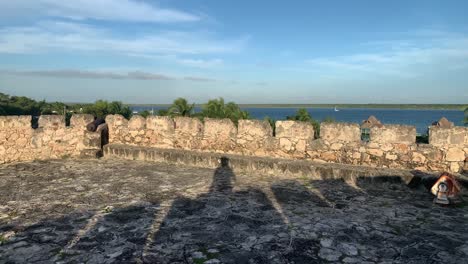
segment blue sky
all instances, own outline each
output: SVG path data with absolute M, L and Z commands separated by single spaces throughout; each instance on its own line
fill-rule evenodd
M 221 97 L 240 103 L 468 103 L 468 1 L 312 1 L 308 0 L 276 1 L 163 0 L 159 1 L 129 0 L 76 0 L 72 1 L 52 0 L 0 0 L 0 91 L 16 95 L 24 95 L 40 99 L 74 102 L 89 102 L 98 99 L 119 100 L 129 103 L 168 103 L 180 96 L 201 103 L 211 98 Z

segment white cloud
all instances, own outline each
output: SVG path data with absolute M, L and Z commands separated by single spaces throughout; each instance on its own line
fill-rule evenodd
M 450 69 L 458 69 L 461 67 L 465 67 L 468 60 L 468 38 L 454 34 L 444 34 L 438 32 L 430 38 L 425 35 L 423 39 L 419 34 L 413 39 L 408 40 L 386 41 L 377 41 L 370 43 L 366 43 L 366 46 L 372 46 L 376 52 L 360 53 L 334 57 L 321 57 L 307 60 L 305 66 L 310 71 L 315 71 L 339 74 L 349 74 L 353 76 L 355 74 L 371 74 L 379 76 L 384 75 L 407 78 L 419 76 L 435 69 L 445 70 Z M 431 31 L 424 31 L 426 35 Z
M 35 0 L 31 1 L 27 0 L 0 0 L 0 16 L 39 16 L 56 17 L 79 20 L 88 19 L 116 21 L 139 22 L 188 22 L 200 20 L 200 16 L 179 10 L 166 8 L 162 8 L 149 1 L 133 0 Z
M 212 68 L 219 67 L 223 65 L 223 60 L 219 59 L 211 59 L 207 60 L 199 59 L 177 59 L 177 63 L 178 62 L 183 65 L 200 68 Z
M 124 73 L 120 72 L 102 71 L 79 70 L 71 69 L 60 69 L 56 70 L 30 70 L 26 71 L 8 70 L 0 70 L 0 74 L 4 74 L 26 76 L 50 77 L 59 78 L 69 78 L 92 79 L 123 79 L 146 80 L 174 80 L 175 78 L 170 76 L 161 74 L 144 72 L 142 71 L 131 71 Z
M 192 76 L 178 77 L 164 74 L 154 73 L 136 70 L 131 71 L 109 70 L 104 71 L 102 70 L 89 70 L 67 69 L 34 70 L 16 70 L 0 69 L 0 75 L 8 75 L 25 76 L 42 77 L 63 78 L 92 79 L 116 79 L 139 80 L 162 80 L 166 81 L 173 80 L 183 80 L 197 82 L 216 82 L 217 80 L 212 78 L 196 76 Z
M 208 54 L 237 52 L 243 49 L 249 38 L 244 37 L 233 39 L 217 39 L 208 33 L 190 32 L 166 31 L 154 32 L 128 38 L 118 36 L 112 31 L 82 23 L 48 21 L 38 23 L 29 27 L 8 27 L 0 29 L 0 53 L 15 53 L 19 54 L 57 52 L 83 52 L 114 53 L 119 55 L 149 57 L 153 56 L 186 55 Z M 180 61 L 183 63 L 201 66 L 218 64 L 222 62 L 216 59 L 210 61 L 190 60 Z
M 184 81 L 185 80 L 200 82 L 214 82 L 218 81 L 215 79 L 202 77 L 186 76 L 188 77 L 184 77 Z

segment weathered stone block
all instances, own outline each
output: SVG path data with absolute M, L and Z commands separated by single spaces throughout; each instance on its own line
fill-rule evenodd
M 175 130 L 177 133 L 184 134 L 189 134 L 194 136 L 197 135 L 201 135 L 203 132 L 204 127 L 202 122 L 197 118 L 181 117 L 176 117 L 174 118 L 175 126 Z
M 70 120 L 70 126 L 73 127 L 79 128 L 86 129 L 86 125 L 94 121 L 94 119 L 93 115 L 87 114 L 73 114 Z
M 234 139 L 236 137 L 237 133 L 237 129 L 233 122 L 229 119 L 215 119 L 207 118 L 205 119 L 204 130 L 204 137 L 207 138 L 230 138 Z
M 462 149 L 458 148 L 449 148 L 446 154 L 446 160 L 450 162 L 454 162 L 463 161 L 465 160 L 465 153 Z
M 135 115 L 133 116 L 132 116 L 128 123 L 128 126 L 129 130 L 142 130 L 146 128 L 146 124 L 147 120 L 143 117 L 139 115 Z
M 416 142 L 416 127 L 412 126 L 400 125 L 386 125 L 380 128 L 378 127 L 372 127 L 370 130 L 370 142 L 383 144 L 388 143 L 397 143 L 412 144 Z
M 201 149 L 205 150 L 209 150 L 217 152 L 226 152 L 233 151 L 236 147 L 236 143 L 237 129 L 234 124 L 230 119 L 214 119 L 206 118 L 204 125 L 204 132 L 203 139 L 201 145 Z
M 468 140 L 468 128 L 462 127 L 443 128 L 435 126 L 431 126 L 429 129 L 429 144 L 436 146 L 447 145 L 463 145 L 467 144 Z
M 397 160 L 398 156 L 394 154 L 388 153 L 387 153 L 385 157 L 387 160 L 393 160 L 391 161 L 396 160 Z
M 244 136 L 249 136 L 252 138 L 256 139 L 260 139 L 269 137 L 273 136 L 272 129 L 270 125 L 267 121 L 255 120 L 239 120 L 238 127 L 238 135 L 239 137 Z
M 384 155 L 382 154 L 384 154 L 382 150 L 378 149 L 368 149 L 367 152 L 368 153 L 371 155 L 380 157 Z
M 64 116 L 60 115 L 41 115 L 38 122 L 40 128 L 49 129 L 56 129 L 65 128 L 65 121 Z
M 412 161 L 416 163 L 421 163 L 419 164 L 425 163 L 426 159 L 426 157 L 422 154 L 417 152 L 413 152 L 412 155 Z
M 0 116 L 0 128 L 31 128 L 31 122 L 32 118 L 29 114 L 25 116 Z
M 293 121 L 287 120 L 289 121 L 276 121 L 276 138 L 288 138 L 299 139 L 310 140 L 310 141 L 314 139 L 314 130 L 312 124 L 307 122 Z
M 109 129 L 111 129 L 117 127 L 123 126 L 127 127 L 128 125 L 128 120 L 124 117 L 121 115 L 108 115 L 105 120 L 109 127 Z
M 166 133 L 173 134 L 175 130 L 175 124 L 173 119 L 169 117 L 165 116 L 148 116 L 146 120 L 146 128 L 149 129 L 156 131 L 159 133 Z
M 320 131 L 320 135 L 321 139 L 330 142 L 361 142 L 361 133 L 360 128 L 358 124 L 348 123 L 330 123 L 321 123 Z

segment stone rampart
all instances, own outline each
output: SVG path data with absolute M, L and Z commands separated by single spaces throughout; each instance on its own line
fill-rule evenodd
M 196 118 L 180 117 L 175 118 L 156 116 L 146 118 L 135 116 L 128 120 L 119 115 L 110 115 L 105 119 L 109 129 L 109 144 L 116 144 L 164 149 L 179 149 L 203 152 L 225 153 L 252 156 L 308 160 L 324 163 L 328 162 L 389 168 L 460 172 L 467 167 L 468 147 L 467 128 L 461 127 L 446 128 L 430 127 L 429 144 L 416 144 L 416 128 L 409 126 L 391 125 L 370 128 L 370 141 L 361 141 L 361 132 L 359 124 L 343 123 L 321 123 L 320 138 L 314 140 L 314 128 L 310 123 L 295 121 L 276 121 L 276 135 L 268 122 L 257 120 L 240 120 L 237 127 L 230 119 L 206 119 L 202 121 Z M 55 158 L 66 156 L 78 156 L 89 150 L 100 149 L 99 135 L 85 131 L 86 124 L 92 120 L 92 116 L 82 115 L 74 115 L 71 120 L 71 125 L 66 127 L 62 116 L 41 116 L 37 130 L 31 127 L 31 117 L 0 117 L 0 158 L 2 162 L 36 159 Z
M 39 118 L 37 130 L 32 128 L 32 116 L 0 116 L 0 163 L 44 159 L 86 156 L 96 157 L 101 148 L 101 137 L 99 133 L 88 132 L 86 129 L 86 124 L 93 121 L 93 117 L 89 115 L 74 115 L 71 119 L 69 127 L 66 127 L 64 117 L 56 115 L 50 116 L 44 115 Z
M 324 163 L 328 162 L 379 167 L 405 169 L 415 169 L 427 171 L 442 171 L 447 170 L 455 172 L 461 171 L 465 165 L 465 158 L 468 154 L 468 149 L 465 135 L 462 139 L 459 135 L 465 128 L 456 127 L 442 133 L 437 129 L 431 129 L 430 139 L 432 144 L 416 144 L 416 127 L 397 125 L 387 125 L 370 129 L 370 142 L 361 141 L 361 132 L 359 124 L 345 123 L 321 123 L 320 139 L 314 139 L 314 128 L 310 123 L 294 121 L 276 121 L 276 136 L 268 122 L 259 120 L 240 120 L 237 127 L 228 119 L 207 119 L 203 122 L 196 118 L 179 117 L 172 119 L 168 117 L 150 117 L 146 119 L 146 125 L 141 117 L 136 117 L 127 122 L 120 116 L 110 116 L 106 119 L 109 126 L 110 143 L 172 149 L 179 149 L 209 152 L 237 154 L 251 156 L 284 158 L 308 160 Z

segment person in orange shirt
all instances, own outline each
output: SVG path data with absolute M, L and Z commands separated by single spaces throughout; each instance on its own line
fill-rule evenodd
M 434 203 L 447 205 L 453 203 L 461 201 L 458 195 L 461 190 L 461 186 L 455 178 L 454 176 L 447 172 L 443 172 L 435 184 L 432 186 L 431 191 L 435 196 Z

